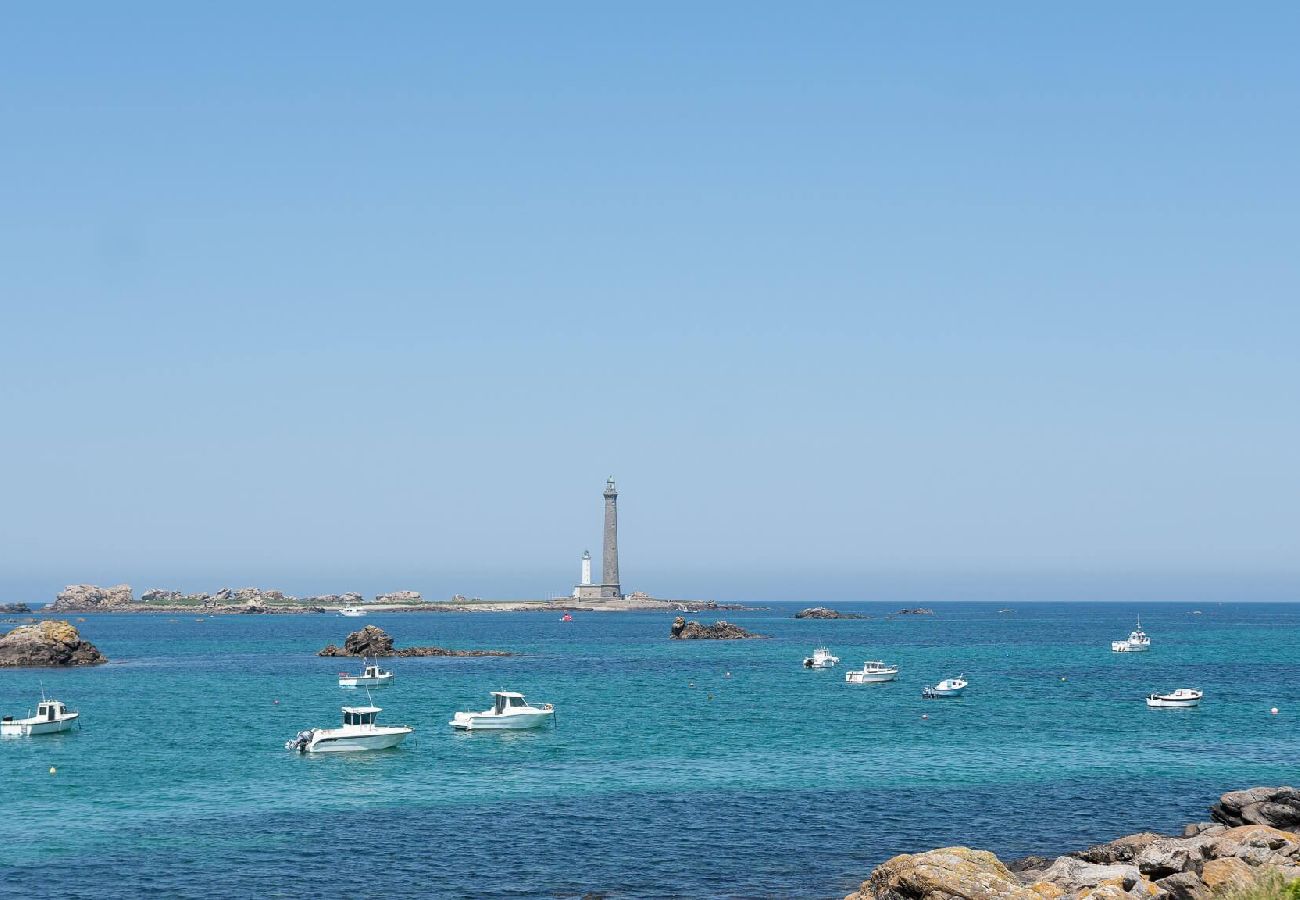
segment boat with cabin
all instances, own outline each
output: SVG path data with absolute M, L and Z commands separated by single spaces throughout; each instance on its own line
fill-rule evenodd
M 24 718 L 9 716 L 0 717 L 0 736 L 25 736 L 61 732 L 69 729 L 78 719 L 79 713 L 67 709 L 63 702 L 42 697 L 35 715 Z
M 1169 693 L 1152 693 L 1146 699 L 1147 706 L 1151 708 L 1189 708 L 1198 706 L 1203 696 L 1203 692 L 1195 689 L 1181 688 Z
M 1139 620 L 1134 631 L 1132 631 L 1127 639 L 1119 641 L 1112 641 L 1111 648 L 1113 652 L 1141 652 L 1150 650 L 1151 641 L 1149 636 L 1143 631 Z
M 831 654 L 827 647 L 819 647 L 814 650 L 812 655 L 804 659 L 803 664 L 804 668 L 812 668 L 816 669 L 831 668 L 838 664 L 840 658 Z
M 477 730 L 514 730 L 536 728 L 554 721 L 554 707 L 549 702 L 536 706 L 529 705 L 521 693 L 506 691 L 495 691 L 490 693 L 494 701 L 493 708 L 480 712 L 457 712 L 449 723 L 455 729 L 468 731 Z
M 374 687 L 386 685 L 392 683 L 395 679 L 394 673 L 375 664 L 368 664 L 363 665 L 363 671 L 359 676 L 345 672 L 339 672 L 338 683 L 340 687 Z
M 371 706 L 342 707 L 343 719 L 342 726 L 337 728 L 315 728 L 303 731 L 285 744 L 285 748 L 303 753 L 332 752 L 350 752 L 387 749 L 398 745 L 414 730 L 406 725 L 389 726 L 378 725 L 376 719 L 382 708 Z
M 339 615 L 345 617 L 360 617 L 365 614 L 365 610 L 359 607 L 344 607 L 339 609 Z
M 899 672 L 899 667 L 895 665 L 888 665 L 881 661 L 866 661 L 862 669 L 846 672 L 845 681 L 851 684 L 878 683 L 893 681 Z
M 962 674 L 954 678 L 944 679 L 935 685 L 925 687 L 922 692 L 922 696 L 927 699 L 959 697 L 968 686 L 968 682 Z

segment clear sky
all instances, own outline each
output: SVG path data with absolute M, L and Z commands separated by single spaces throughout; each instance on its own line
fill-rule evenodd
M 298 592 L 417 588 L 428 595 L 537 596 L 571 587 L 584 547 L 599 556 L 602 481 L 613 473 L 621 486 L 624 587 L 664 596 L 772 599 L 1300 599 L 1300 7 L 1293 3 L 742 3 L 13 3 L 0 12 L 0 600 L 45 600 L 64 583 L 87 581 L 206 590 L 252 584 Z

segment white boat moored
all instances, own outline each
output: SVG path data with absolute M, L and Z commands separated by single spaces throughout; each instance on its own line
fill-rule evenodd
M 1203 691 L 1181 688 L 1169 693 L 1153 693 L 1146 698 L 1147 706 L 1153 708 L 1188 708 L 1197 706 L 1203 697 Z
M 887 665 L 882 661 L 868 661 L 864 663 L 863 669 L 846 672 L 845 681 L 851 684 L 878 683 L 891 681 L 895 679 L 900 667 Z
M 360 617 L 365 614 L 365 610 L 358 607 L 344 607 L 339 610 L 339 616 L 350 617 Z
M 922 696 L 929 699 L 960 696 L 969 683 L 962 674 L 954 678 L 945 679 L 933 686 L 928 686 L 923 689 Z
M 386 685 L 395 680 L 395 675 L 390 671 L 384 669 L 377 665 L 365 664 L 361 675 L 355 675 L 344 672 L 339 673 L 338 683 L 340 687 L 372 687 Z
M 23 736 L 61 732 L 69 729 L 79 716 L 77 712 L 68 710 L 62 702 L 57 700 L 41 699 L 35 715 L 25 718 L 17 719 L 11 716 L 0 717 L 0 736 Z
M 827 647 L 819 647 L 814 650 L 812 656 L 805 658 L 803 662 L 804 667 L 809 668 L 830 668 L 836 665 L 840 661 L 839 657 L 832 655 Z
M 324 752 L 349 752 L 386 749 L 401 743 L 414 730 L 407 725 L 381 726 L 376 724 L 376 717 L 383 709 L 373 706 L 358 707 L 342 707 L 343 723 L 341 727 L 330 729 L 316 728 L 303 731 L 285 744 L 286 749 L 295 750 L 303 753 Z
M 494 699 L 494 708 L 480 712 L 457 712 L 449 723 L 454 728 L 461 730 L 511 730 L 535 728 L 554 721 L 554 708 L 552 704 L 546 703 L 536 707 L 529 705 L 521 693 L 495 690 L 491 694 Z
M 1111 646 L 1112 652 L 1141 652 L 1150 650 L 1151 641 L 1148 635 L 1143 631 L 1139 620 L 1135 629 L 1126 640 L 1118 641 L 1112 641 Z

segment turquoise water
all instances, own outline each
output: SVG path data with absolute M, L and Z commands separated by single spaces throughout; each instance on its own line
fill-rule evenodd
M 883 619 L 893 606 L 841 604 L 877 618 L 860 621 L 794 621 L 794 606 L 722 615 L 773 639 L 737 642 L 670 642 L 664 614 L 579 614 L 571 624 L 550 613 L 374 615 L 399 644 L 514 649 L 511 659 L 393 659 L 397 683 L 371 692 L 385 722 L 412 724 L 417 732 L 397 751 L 304 757 L 282 748 L 303 727 L 336 725 L 340 706 L 366 696 L 336 687 L 334 674 L 355 661 L 317 658 L 314 651 L 360 625 L 361 620 L 322 616 L 253 617 L 88 616 L 79 627 L 113 662 L 88 671 L 0 670 L 0 710 L 22 714 L 44 690 L 82 712 L 83 727 L 68 734 L 0 741 L 4 812 L 0 820 L 1 891 L 70 897 L 167 896 L 577 896 L 590 890 L 617 897 L 840 897 L 890 854 L 958 842 L 1012 855 L 1059 852 L 1141 829 L 1172 829 L 1197 819 L 1223 790 L 1297 781 L 1299 702 L 1292 686 L 1300 643 L 1300 605 L 1149 606 L 1140 610 L 1155 649 L 1145 654 L 1112 654 L 1108 644 L 1131 630 L 1136 609 L 1120 604 L 1021 604 L 1009 615 L 988 604 L 936 604 L 936 616 Z M 520 734 L 458 734 L 445 724 L 455 710 L 484 708 L 499 687 L 557 705 L 557 728 Z M 869 657 L 901 664 L 899 681 L 885 685 L 846 686 L 842 672 Z M 1182 686 L 1203 688 L 1208 698 L 1199 710 L 1147 710 L 1145 693 Z M 964 670 L 972 685 L 961 700 L 924 701 L 921 685 Z M 823 642 L 844 660 L 834 671 L 804 671 L 800 660 Z

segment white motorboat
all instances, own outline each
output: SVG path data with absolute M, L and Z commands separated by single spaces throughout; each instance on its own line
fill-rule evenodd
M 339 616 L 350 617 L 360 617 L 365 614 L 365 610 L 358 607 L 344 607 L 339 610 Z
M 845 682 L 852 684 L 874 683 L 887 682 L 895 679 L 900 667 L 887 665 L 881 661 L 867 661 L 861 670 L 846 671 Z
M 376 717 L 383 709 L 373 706 L 342 707 L 343 723 L 341 727 L 329 729 L 315 728 L 303 731 L 285 744 L 286 748 L 304 753 L 325 752 L 349 752 L 386 749 L 400 744 L 413 730 L 409 725 L 381 726 L 376 724 Z
M 338 683 L 340 687 L 373 687 L 391 684 L 395 679 L 394 673 L 372 664 L 365 664 L 361 675 L 355 675 L 344 672 L 339 673 Z
M 933 686 L 928 686 L 923 689 L 922 696 L 928 699 L 951 697 L 959 697 L 969 684 L 962 674 L 954 678 L 945 679 Z
M 18 719 L 11 716 L 0 717 L 0 736 L 25 736 L 61 732 L 69 729 L 79 716 L 77 712 L 68 710 L 62 701 L 42 699 L 38 705 L 36 715 Z
M 803 662 L 804 667 L 817 669 L 834 667 L 840 661 L 839 657 L 832 655 L 827 647 L 819 647 L 814 650 L 812 656 L 805 658 Z
M 480 712 L 457 712 L 449 723 L 454 728 L 461 730 L 510 730 L 535 728 L 554 721 L 554 706 L 548 703 L 536 707 L 528 704 L 521 693 L 495 690 L 491 694 L 494 699 L 493 708 Z
M 1151 641 L 1148 635 L 1143 631 L 1139 620 L 1135 629 L 1126 640 L 1112 641 L 1111 648 L 1113 652 L 1141 652 L 1150 650 Z
M 1181 688 L 1169 693 L 1153 693 L 1146 698 L 1147 706 L 1153 708 L 1188 708 L 1197 706 L 1203 697 L 1203 691 Z

